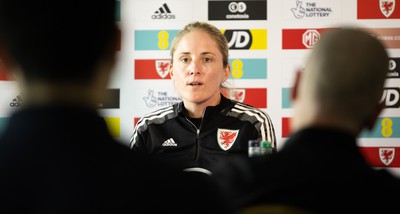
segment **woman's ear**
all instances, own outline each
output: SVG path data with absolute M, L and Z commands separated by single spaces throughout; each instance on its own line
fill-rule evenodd
M 224 69 L 223 82 L 227 81 L 228 77 L 229 79 L 230 71 L 230 66 L 228 63 L 227 65 Z

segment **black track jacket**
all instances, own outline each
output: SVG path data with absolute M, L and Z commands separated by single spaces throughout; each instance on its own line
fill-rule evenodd
M 248 141 L 256 139 L 270 141 L 274 150 L 276 151 L 276 140 L 274 128 L 271 120 L 268 114 L 261 110 L 249 105 L 243 103 L 228 99 L 221 94 L 221 102 L 216 106 L 210 106 L 205 109 L 199 128 L 186 118 L 183 102 L 178 103 L 168 107 L 162 108 L 144 116 L 137 123 L 130 141 L 130 147 L 134 150 L 142 152 L 154 157 L 169 161 L 179 165 L 183 168 L 195 168 L 200 167 L 212 172 L 212 166 L 222 160 L 227 160 L 235 156 L 248 156 Z

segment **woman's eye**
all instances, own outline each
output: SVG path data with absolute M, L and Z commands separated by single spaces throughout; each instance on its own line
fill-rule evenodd
M 181 58 L 181 60 L 180 61 L 184 63 L 190 62 L 189 61 L 189 59 L 187 58 Z
M 211 58 L 204 58 L 204 61 L 207 62 L 211 62 L 212 61 Z

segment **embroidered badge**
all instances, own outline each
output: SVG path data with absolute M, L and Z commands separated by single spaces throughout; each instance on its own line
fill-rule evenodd
M 239 130 L 220 129 L 218 129 L 217 136 L 218 144 L 222 150 L 223 149 L 225 151 L 231 148 L 235 141 L 238 135 Z

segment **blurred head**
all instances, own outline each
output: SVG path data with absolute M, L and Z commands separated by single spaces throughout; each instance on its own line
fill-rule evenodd
M 315 111 L 314 119 L 321 118 L 328 118 L 333 121 L 343 121 L 358 129 L 362 129 L 368 123 L 374 122 L 380 111 L 379 102 L 383 92 L 383 88 L 388 68 L 388 56 L 382 43 L 368 33 L 355 29 L 346 28 L 331 30 L 323 34 L 317 45 L 312 51 L 307 62 L 299 84 L 297 101 L 305 105 L 306 102 L 308 106 L 313 106 L 313 109 L 308 108 L 309 111 Z
M 228 63 L 228 47 L 226 39 L 217 28 L 207 23 L 198 22 L 194 22 L 185 26 L 183 30 L 179 32 L 173 42 L 171 49 L 171 60 L 170 75 L 176 89 L 185 103 L 185 106 L 188 107 L 188 103 L 199 105 L 212 106 L 218 104 L 220 97 L 220 85 L 228 79 L 230 72 L 230 67 Z
M 116 35 L 117 29 L 115 23 L 115 0 L 86 0 L 82 1 L 78 0 L 61 1 L 47 0 L 0 0 L 0 45 L 12 66 L 18 66 L 26 82 L 37 81 L 63 83 L 69 82 L 86 83 L 94 76 L 100 61 L 114 56 L 116 48 Z

